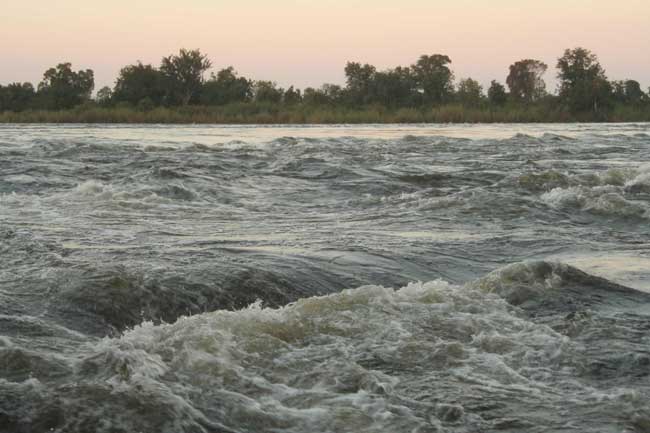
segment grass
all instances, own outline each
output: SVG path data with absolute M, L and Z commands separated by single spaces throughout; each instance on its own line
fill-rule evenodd
M 160 107 L 145 111 L 130 107 L 102 107 L 92 104 L 83 105 L 73 109 L 57 111 L 31 110 L 17 113 L 13 112 L 0 112 L 0 123 L 127 123 L 150 124 L 326 124 L 395 123 L 538 123 L 575 122 L 643 122 L 650 121 L 650 107 L 617 106 L 606 115 L 597 117 L 591 114 L 573 114 L 560 110 L 543 106 L 508 106 L 496 108 L 470 108 L 459 105 L 446 105 L 427 109 L 413 108 L 390 109 L 385 107 L 377 106 L 358 108 L 298 105 L 289 106 L 253 103 L 241 103 L 222 106 L 195 106 L 168 108 Z

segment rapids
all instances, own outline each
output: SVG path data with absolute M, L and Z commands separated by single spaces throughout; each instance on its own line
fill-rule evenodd
M 649 432 L 650 424 L 650 124 L 585 125 L 256 126 L 104 126 L 0 125 L 0 432 L 197 432 Z

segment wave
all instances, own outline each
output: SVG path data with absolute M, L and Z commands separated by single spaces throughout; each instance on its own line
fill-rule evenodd
M 574 267 L 558 262 L 531 261 L 512 264 L 497 270 L 470 284 L 471 286 L 490 293 L 495 293 L 502 297 L 511 304 L 527 310 L 535 310 L 535 314 L 541 314 L 545 309 L 547 314 L 555 314 L 566 311 L 575 311 L 583 308 L 596 307 L 600 304 L 619 304 L 627 300 L 636 303 L 650 300 L 650 295 L 586 273 Z
M 531 191 L 546 191 L 560 187 L 567 187 L 570 181 L 567 175 L 554 170 L 529 173 L 518 176 L 517 181 L 520 186 Z
M 523 431 L 540 424 L 553 431 L 574 424 L 579 430 L 620 426 L 622 415 L 630 428 L 650 421 L 644 391 L 612 388 L 600 381 L 603 373 L 595 365 L 606 361 L 605 374 L 624 377 L 646 371 L 644 349 L 626 346 L 617 358 L 603 361 L 608 313 L 600 313 L 599 303 L 640 304 L 650 297 L 559 263 L 528 262 L 509 265 L 465 286 L 456 286 L 440 280 L 410 284 L 397 290 L 378 286 L 366 286 L 326 296 L 306 298 L 279 308 L 264 308 L 259 301 L 242 310 L 210 312 L 181 318 L 172 324 L 141 323 L 118 338 L 107 338 L 86 346 L 78 356 L 53 364 L 61 374 L 75 374 L 64 387 L 45 387 L 50 375 L 40 372 L 20 384 L 0 379 L 0 408 L 6 409 L 10 397 L 20 409 L 13 414 L 27 415 L 60 431 L 75 432 L 92 425 L 94 431 L 228 432 L 384 431 L 498 431 L 507 426 Z M 13 347 L 16 368 L 33 361 Z M 5 425 L 17 425 L 16 417 L 7 416 Z M 617 325 L 636 326 L 634 321 Z M 601 353 L 589 350 L 595 344 Z M 48 399 L 49 405 L 34 404 Z
M 415 173 L 411 174 L 404 174 L 397 176 L 397 179 L 405 183 L 416 184 L 414 185 L 436 187 L 441 186 L 448 182 L 452 179 L 452 175 L 445 173 Z
M 130 190 L 117 188 L 113 185 L 94 180 L 89 180 L 77 185 L 71 192 L 67 193 L 67 198 L 78 199 L 92 199 L 93 201 L 108 202 L 139 207 L 144 206 L 154 206 L 160 204 L 173 204 L 177 202 L 192 201 L 201 201 L 197 192 L 180 183 L 173 183 L 156 186 L 152 186 L 141 184 Z M 176 178 L 178 174 L 168 171 L 161 175 Z
M 220 259 L 207 263 L 187 264 L 181 274 L 175 270 L 159 270 L 153 274 L 143 271 L 137 266 L 95 266 L 81 265 L 71 266 L 61 262 L 42 284 L 52 285 L 45 298 L 34 301 L 37 305 L 48 304 L 48 315 L 54 316 L 58 322 L 72 329 L 78 329 L 92 335 L 115 335 L 145 320 L 157 323 L 174 321 L 183 315 L 200 313 L 217 309 L 238 309 L 250 304 L 257 299 L 264 299 L 267 306 L 283 305 L 310 294 L 323 293 L 325 283 L 340 285 L 340 277 L 315 268 L 316 264 L 309 265 L 298 261 L 305 269 L 289 273 L 274 266 L 274 258 L 270 257 L 260 264 L 264 269 L 236 266 L 229 263 L 229 258 L 237 254 L 229 251 L 219 250 Z
M 650 164 L 643 164 L 638 170 L 635 177 L 627 181 L 624 185 L 627 192 L 634 194 L 650 194 Z
M 541 199 L 549 205 L 558 208 L 579 208 L 583 211 L 598 215 L 624 217 L 649 218 L 647 207 L 643 204 L 630 201 L 621 195 L 619 189 L 608 186 L 590 188 L 584 187 L 556 188 L 542 195 Z
M 573 173 L 563 172 L 556 170 L 540 170 L 527 172 L 516 176 L 515 181 L 518 186 L 532 192 L 548 192 L 553 189 L 559 188 L 580 187 L 612 186 L 629 187 L 645 174 L 642 169 L 637 170 L 629 168 L 611 168 L 600 172 L 592 171 L 581 173 Z

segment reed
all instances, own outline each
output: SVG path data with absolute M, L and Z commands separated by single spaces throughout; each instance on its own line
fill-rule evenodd
M 238 103 L 222 106 L 157 107 L 150 110 L 140 110 L 130 106 L 102 107 L 92 104 L 84 105 L 68 110 L 54 111 L 36 110 L 0 113 L 0 123 L 75 123 L 178 124 L 349 124 L 372 123 L 527 123 L 588 122 L 650 122 L 650 107 L 615 106 L 608 114 L 596 117 L 592 114 L 574 114 L 558 109 L 541 105 L 526 107 L 519 106 L 489 107 L 467 107 L 457 104 L 444 105 L 428 109 L 414 108 L 404 108 L 392 109 L 380 106 L 372 106 L 357 108 L 337 106 L 312 106 L 304 104 L 289 105 L 260 103 Z

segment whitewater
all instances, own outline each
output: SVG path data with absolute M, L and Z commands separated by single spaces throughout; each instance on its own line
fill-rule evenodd
M 99 125 L 0 125 L 0 432 L 196 433 L 429 432 L 650 432 L 650 124 L 237 126 Z

